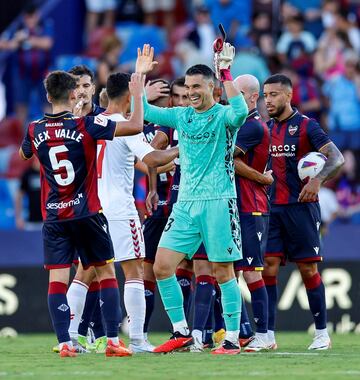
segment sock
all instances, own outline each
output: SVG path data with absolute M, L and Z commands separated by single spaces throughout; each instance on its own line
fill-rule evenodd
M 205 275 L 201 275 L 196 278 L 196 284 L 194 302 L 194 316 L 193 329 L 203 332 L 205 328 L 206 323 L 208 319 L 211 308 L 211 302 L 209 302 L 213 296 L 215 279 L 211 276 Z
M 94 281 L 90 284 L 86 297 L 86 299 L 82 314 L 80 323 L 78 327 L 78 331 L 79 335 L 83 336 L 87 336 L 88 329 L 91 319 L 92 314 L 95 307 L 95 304 L 99 296 L 99 292 L 100 286 L 99 282 L 95 281 Z
M 247 285 L 251 295 L 251 301 L 254 319 L 256 326 L 256 333 L 267 333 L 268 325 L 268 295 L 265 286 L 264 280 L 262 279 Z
M 192 294 L 192 282 L 193 272 L 183 269 L 177 269 L 176 273 L 176 277 L 178 282 L 181 287 L 181 289 L 183 296 L 183 300 L 184 310 L 186 317 L 188 317 L 190 310 L 191 306 Z
M 95 338 L 96 339 L 100 337 L 106 336 L 104 319 L 103 316 L 101 308 L 100 299 L 100 289 L 97 293 L 96 301 L 95 304 L 91 318 L 90 327 L 92 328 Z M 100 283 L 99 286 L 100 288 Z
M 205 325 L 203 333 L 203 343 L 206 344 L 212 344 L 213 342 L 214 324 L 214 307 L 216 291 L 215 290 L 215 285 L 214 287 L 210 303 L 210 310 L 208 316 L 208 318 Z
M 106 330 L 106 336 L 110 339 L 115 343 L 114 339 L 118 337 L 118 331 L 120 323 L 122 319 L 121 315 L 120 302 L 120 297 L 119 293 L 118 284 L 116 278 L 109 278 L 101 281 L 100 284 L 100 301 L 102 304 L 101 308 L 105 322 Z
M 216 281 L 215 284 L 215 290 L 216 292 L 214 302 L 214 328 L 215 332 L 216 332 L 222 329 L 225 329 L 225 325 L 224 320 L 222 315 L 223 313 L 221 301 L 221 291 L 218 283 Z
M 242 298 L 241 309 L 241 314 L 240 325 L 239 338 L 247 338 L 252 337 L 253 333 L 249 318 L 246 305 L 243 299 Z
M 88 290 L 88 286 L 84 283 L 78 280 L 74 279 L 67 291 L 67 296 L 68 304 L 70 308 L 71 318 L 70 320 L 69 333 L 72 339 L 77 339 L 78 335 L 78 330 L 81 319 L 83 312 Z
M 143 333 L 145 317 L 145 310 L 146 306 L 145 301 L 145 295 L 144 284 L 143 280 L 137 279 L 132 279 L 125 282 L 124 291 L 124 302 L 127 313 L 129 320 L 129 336 L 131 343 L 135 344 L 139 344 L 143 343 Z
M 144 280 L 145 296 L 146 308 L 144 326 L 144 333 L 148 333 L 149 323 L 154 309 L 155 297 L 155 293 L 156 283 L 151 281 Z
M 182 327 L 183 321 L 186 321 L 185 316 L 183 305 L 183 296 L 180 285 L 177 280 L 175 275 L 171 275 L 173 276 L 161 280 L 157 280 L 158 289 L 161 296 L 164 307 L 174 328 L 174 331 L 178 331 L 176 323 L 180 322 L 180 328 Z
M 59 343 L 69 342 L 70 340 L 69 330 L 70 320 L 70 307 L 69 307 L 66 295 L 67 289 L 67 285 L 61 282 L 50 282 L 48 289 L 48 306 L 54 329 Z
M 263 278 L 268 296 L 268 330 L 275 331 L 275 322 L 277 303 L 278 294 L 277 285 L 277 277 L 275 276 L 263 276 Z
M 306 289 L 307 294 L 311 313 L 312 313 L 314 319 L 316 330 L 326 329 L 327 316 L 325 296 L 325 288 L 322 281 L 320 274 L 317 272 L 314 276 L 309 279 L 304 280 L 304 284 Z
M 236 340 L 238 339 L 239 329 L 241 314 L 241 296 L 237 281 L 234 278 L 224 283 L 219 284 L 221 291 L 221 301 L 223 310 L 223 314 L 226 330 L 226 332 L 237 332 Z

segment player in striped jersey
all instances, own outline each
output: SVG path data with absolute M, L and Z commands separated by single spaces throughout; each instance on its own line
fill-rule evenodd
M 45 268 L 49 270 L 48 306 L 60 347 L 60 356 L 76 356 L 69 334 L 70 312 L 66 294 L 73 257 L 77 251 L 85 268 L 95 264 L 100 284 L 101 297 L 103 304 L 102 308 L 106 326 L 108 340 L 106 351 L 106 356 L 130 356 L 131 352 L 120 345 L 117 333 L 121 317 L 119 304 L 120 299 L 113 261 L 114 259 L 113 247 L 109 233 L 107 221 L 103 214 L 97 194 L 96 143 L 99 139 L 111 139 L 116 135 L 132 135 L 142 131 L 143 109 L 142 105 L 143 81 L 140 75 L 132 74 L 131 89 L 137 113 L 133 114 L 130 120 L 116 123 L 108 120 L 102 116 L 82 118 L 74 117 L 71 112 L 75 100 L 76 78 L 70 74 L 60 71 L 49 73 L 45 81 L 48 101 L 52 104 L 52 114 L 45 114 L 42 119 L 30 123 L 20 150 L 20 156 L 24 159 L 29 159 L 34 155 L 39 159 L 41 167 L 41 189 L 42 211 L 44 222 L 43 233 Z

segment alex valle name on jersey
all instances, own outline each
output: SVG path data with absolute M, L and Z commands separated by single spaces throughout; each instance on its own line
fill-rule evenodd
M 77 142 L 81 142 L 81 141 L 84 136 L 85 135 L 81 133 L 76 131 L 72 131 L 68 129 L 65 129 L 61 128 L 63 129 L 58 129 L 54 130 L 54 133 L 56 138 L 60 139 L 64 139 L 73 140 Z M 36 137 L 34 139 L 34 145 L 37 150 L 38 150 L 39 145 L 43 142 L 55 137 L 49 135 L 49 131 L 45 130 L 45 131 L 38 133 Z

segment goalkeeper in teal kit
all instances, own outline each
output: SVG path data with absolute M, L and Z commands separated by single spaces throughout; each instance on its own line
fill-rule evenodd
M 166 311 L 172 323 L 174 333 L 168 341 L 154 349 L 154 352 L 170 352 L 191 345 L 192 340 L 184 314 L 182 293 L 175 276 L 176 267 L 185 258 L 191 258 L 203 241 L 209 259 L 213 264 L 216 278 L 221 288 L 223 313 L 226 326 L 226 336 L 222 345 L 211 352 L 215 354 L 236 354 L 240 352 L 238 341 L 241 307 L 241 297 L 239 288 L 235 278 L 233 263 L 241 258 L 241 235 L 236 200 L 233 159 L 234 145 L 237 132 L 246 119 L 248 112 L 244 97 L 234 88 L 229 70 L 234 54 L 234 48 L 227 42 L 220 53 L 216 53 L 215 58 L 217 76 L 223 83 L 229 103 L 227 107 L 214 102 L 213 98 L 214 74 L 209 67 L 199 64 L 188 69 L 185 76 L 185 84 L 190 102 L 190 107 L 161 108 L 148 104 L 144 98 L 144 117 L 147 121 L 176 129 L 178 134 L 181 177 L 178 200 L 173 209 L 161 238 L 155 260 L 154 269 L 160 294 Z M 139 48 L 135 71 L 145 74 L 150 71 L 157 62 L 153 62 L 153 48 L 145 44 L 142 51 Z

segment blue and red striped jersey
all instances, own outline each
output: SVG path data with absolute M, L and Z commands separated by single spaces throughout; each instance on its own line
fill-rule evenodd
M 274 182 L 271 187 L 271 195 L 270 200 L 271 204 L 289 204 L 298 202 L 298 198 L 304 184 L 299 178 L 297 168 L 298 161 L 307 153 L 313 151 L 319 151 L 322 147 L 331 142 L 327 134 L 314 119 L 310 119 L 306 116 L 301 114 L 295 109 L 289 118 L 280 122 L 275 119 L 271 119 L 268 123 L 271 135 L 270 158 L 270 167 L 273 171 Z
M 101 208 L 100 202 L 97 193 L 97 178 L 96 163 L 97 139 L 113 140 L 116 124 L 101 115 L 90 117 L 76 117 L 67 111 L 56 114 L 45 114 L 43 118 L 29 124 L 22 146 L 23 154 L 29 159 L 34 153 L 41 163 L 41 202 L 43 219 L 47 222 L 57 222 L 65 220 L 83 218 L 97 213 Z
M 179 157 L 174 161 L 176 166 L 175 171 L 171 177 L 171 181 L 167 197 L 168 201 L 168 206 L 172 207 L 173 204 L 177 202 L 178 195 L 180 182 L 181 172 Z M 167 135 L 170 147 L 174 147 L 178 145 L 178 133 L 175 129 L 168 127 L 160 126 L 159 130 Z
M 162 173 L 157 175 L 157 191 L 159 199 L 157 210 L 154 210 L 152 217 L 157 218 L 169 217 L 168 196 L 172 177 L 170 173 L 167 173 Z M 144 130 L 143 132 L 148 142 L 151 143 L 151 142 L 155 136 L 156 132 L 161 127 L 152 123 L 144 124 Z
M 269 156 L 270 136 L 269 130 L 265 122 L 263 122 L 257 110 L 253 108 L 250 112 L 245 122 L 238 132 L 236 141 L 236 145 L 242 152 L 240 159 L 250 167 L 262 173 L 265 171 Z M 240 213 L 247 213 L 260 212 L 265 214 L 269 213 L 269 201 L 266 187 L 258 183 L 243 177 L 236 175 L 235 180 L 237 192 L 237 199 L 238 209 Z

